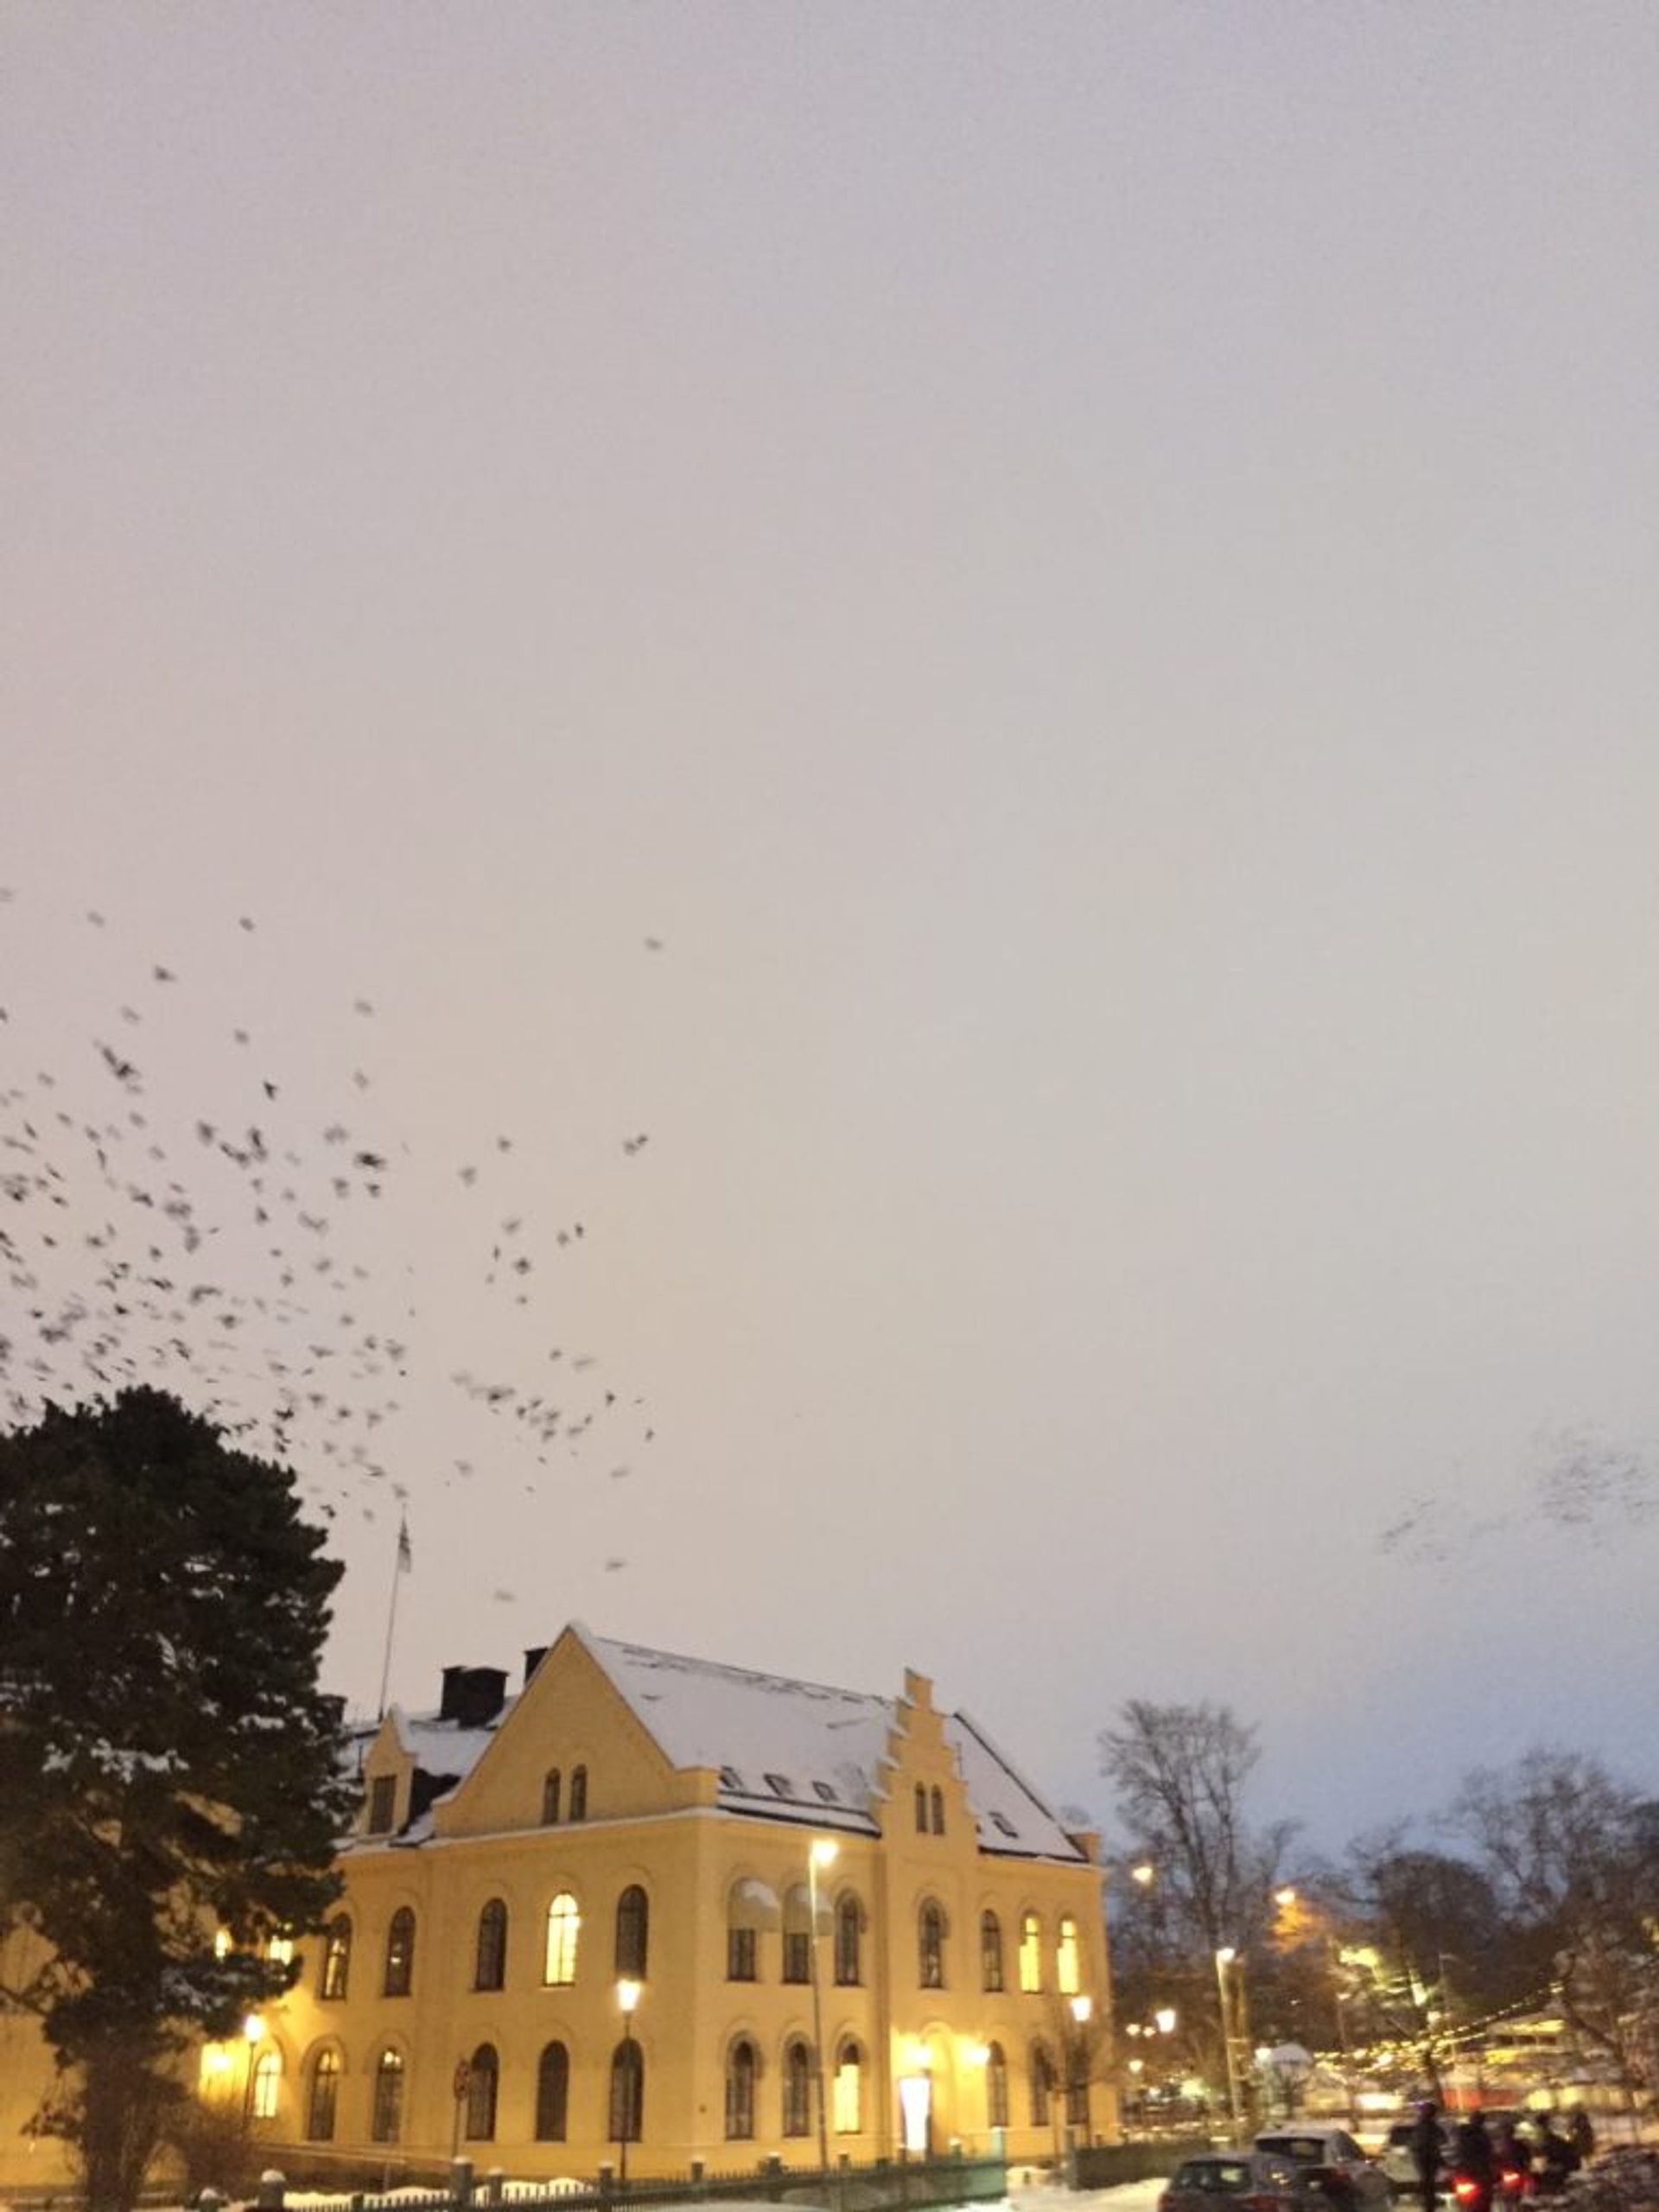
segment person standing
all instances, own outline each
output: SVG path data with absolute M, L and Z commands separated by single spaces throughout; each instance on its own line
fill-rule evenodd
M 1422 2212 L 1436 2212 L 1440 2173 L 1442 2163 L 1442 2145 L 1439 2108 L 1433 2098 L 1420 2101 L 1410 2139 L 1410 2150 L 1419 2177 Z
M 1568 2119 L 1568 2138 L 1581 2163 L 1587 2163 L 1593 2154 L 1595 2145 L 1595 2133 L 1586 2107 L 1581 2103 L 1574 2106 Z
M 1477 2107 L 1459 2126 L 1453 2166 L 1459 2180 L 1473 2183 L 1475 2193 L 1467 2206 L 1467 2212 L 1491 2212 L 1496 2168 L 1492 2143 L 1482 2113 Z

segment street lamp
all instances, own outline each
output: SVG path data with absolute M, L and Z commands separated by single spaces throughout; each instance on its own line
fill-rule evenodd
M 1141 1861 L 1130 1869 L 1131 1878 L 1144 1890 L 1152 1884 L 1155 1876 L 1155 1869 L 1151 1861 Z
M 1237 1955 L 1235 1948 L 1230 1945 L 1218 1948 L 1214 1954 L 1219 2000 L 1220 2018 L 1227 2075 L 1230 2113 L 1236 2138 L 1240 2126 L 1240 2100 L 1232 2030 L 1230 2001 L 1226 1969 L 1236 1961 Z
M 1066 2090 L 1068 2128 L 1079 2125 L 1077 2115 L 1081 2108 L 1083 2114 L 1081 2124 L 1086 2128 L 1087 2063 L 1086 2030 L 1093 2011 L 1092 1997 L 1079 1993 L 1070 1999 L 1070 2007 L 1077 2028 Z
M 1159 2033 L 1165 2036 L 1173 2033 L 1177 2024 L 1178 2016 L 1176 2007 L 1164 2006 L 1156 2010 L 1154 2016 L 1154 2024 Z
M 617 2101 L 617 2130 L 620 2145 L 620 2181 L 626 2186 L 627 2175 L 628 2143 L 636 2126 L 635 2079 L 632 2021 L 643 1986 L 638 1980 L 622 1979 L 616 1983 L 616 1993 L 624 2024 L 620 2093 Z
M 251 2012 L 245 2017 L 242 2027 L 246 2050 L 243 2118 L 245 2130 L 251 2126 L 253 2116 L 256 2050 L 264 2031 L 264 2023 L 257 2013 Z
M 831 1866 L 838 1854 L 838 1845 L 831 1839 L 819 1838 L 812 1840 L 808 1855 L 810 1985 L 813 2018 L 814 2072 L 817 2108 L 817 2133 L 821 2171 L 828 2171 L 827 2120 L 825 2107 L 822 2018 L 821 1982 L 819 1966 L 819 1923 L 817 1877 L 819 1869 Z

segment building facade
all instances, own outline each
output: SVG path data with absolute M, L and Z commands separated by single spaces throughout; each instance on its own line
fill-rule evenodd
M 429 2168 L 460 2150 L 513 2174 L 593 2176 L 606 2161 L 640 2176 L 683 2170 L 692 2157 L 726 2170 L 774 2155 L 797 2165 L 951 2146 L 1051 2156 L 1067 2126 L 1109 2138 L 1116 2131 L 1097 1840 L 1068 1831 L 970 1719 L 936 1709 L 929 1681 L 911 1673 L 896 1700 L 783 1680 L 602 1639 L 573 1625 L 548 1650 L 531 1652 L 517 1695 L 495 1669 L 447 1669 L 439 1710 L 423 1718 L 393 1711 L 360 1748 L 364 1805 L 342 1860 L 346 1893 L 326 1936 L 307 1941 L 299 1984 L 238 2049 L 205 2056 L 246 2099 L 256 2135 L 311 2171 L 334 2161 Z

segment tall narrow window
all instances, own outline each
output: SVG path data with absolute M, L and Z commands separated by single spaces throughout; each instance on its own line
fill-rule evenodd
M 327 2000 L 346 1999 L 347 1992 L 353 1929 L 350 1919 L 342 1914 L 329 1923 L 325 1940 L 319 1991 L 321 1999 Z
M 757 2056 L 753 2043 L 741 2037 L 732 2045 L 728 2056 L 725 2085 L 725 2136 L 728 2140 L 742 2141 L 753 2139 L 754 2134 L 755 2108 L 754 2103 Z
M 1008 2080 L 1006 2056 L 1001 2044 L 994 2042 L 988 2045 L 986 2073 L 987 2123 L 988 2126 L 1007 2128 L 1009 2123 Z
M 1041 1992 L 1042 1986 L 1041 1924 L 1036 1913 L 1027 1912 L 1022 1917 L 1019 1959 L 1020 1991 L 1028 1993 Z
M 312 2069 L 306 2124 L 307 2139 L 315 2142 L 332 2142 L 335 2130 L 340 2062 L 339 2054 L 331 2049 L 319 2052 Z
M 543 1782 L 542 1811 L 542 1824 L 546 1825 L 556 1825 L 560 1819 L 562 1776 L 559 1769 L 555 1768 L 548 1770 Z
M 837 2050 L 832 2101 L 834 2131 L 839 2135 L 855 2135 L 861 2132 L 861 2056 L 858 2043 L 849 2038 L 843 2040 Z
M 986 1993 L 1001 1993 L 1004 1988 L 1004 1974 L 1001 1930 L 999 1917 L 994 1910 L 988 1909 L 981 1914 L 981 1935 L 982 1986 Z
M 404 1905 L 393 1914 L 388 1930 L 382 1993 L 386 1997 L 409 1996 L 411 1989 L 416 1929 L 415 1916 L 411 1909 Z
M 371 2131 L 372 2139 L 378 2143 L 397 2143 L 401 2138 L 404 2071 L 403 2055 L 391 2049 L 382 2050 L 375 2070 Z
M 804 1885 L 795 1885 L 785 1893 L 783 1908 L 782 1980 L 786 1983 L 805 1985 L 811 1980 L 811 1928 L 809 1891 Z
M 925 1901 L 918 1914 L 918 1984 L 923 1989 L 942 1989 L 944 1986 L 944 1952 L 945 1922 L 942 1907 L 933 1899 Z
M 806 2043 L 795 2038 L 786 2045 L 784 2055 L 782 2133 L 786 2137 L 805 2137 L 810 2129 L 810 2062 Z
M 1057 1985 L 1060 1993 L 1069 1996 L 1077 1994 L 1080 1987 L 1079 1946 L 1077 1927 L 1074 1919 L 1065 1916 L 1059 1922 L 1056 1959 Z
M 1033 2044 L 1030 2055 L 1030 2124 L 1034 2126 L 1045 2126 L 1049 2122 L 1051 2101 L 1055 2082 L 1054 2069 L 1046 2047 L 1040 2042 Z
M 569 1782 L 569 1819 L 572 1823 L 586 1821 L 588 1812 L 588 1771 L 585 1765 L 579 1765 L 571 1771 Z
M 856 1986 L 861 1980 L 861 1961 L 862 1911 L 857 1897 L 850 1891 L 843 1893 L 836 1904 L 835 1923 L 835 1982 L 841 1986 Z
M 575 1983 L 580 1927 L 580 1912 L 575 1897 L 567 1891 L 555 1896 L 548 1908 L 543 1980 L 547 1986 L 568 1986 Z
M 494 2139 L 499 2085 L 499 2057 L 494 2045 L 486 2043 L 477 2047 L 471 2058 L 466 2102 L 465 2134 L 469 2141 L 488 2141 Z
M 646 1976 L 648 1942 L 648 1901 L 643 1887 L 632 1884 L 620 1893 L 616 1910 L 614 1960 L 616 1975 L 641 1980 Z
M 281 2054 L 273 2048 L 260 2052 L 254 2068 L 251 2084 L 251 2118 L 257 2120 L 268 2120 L 276 2119 L 282 2073 Z
M 539 2141 L 563 2141 L 567 2139 L 569 2071 L 569 2052 L 563 2042 L 553 2041 L 543 2048 L 538 2063 L 536 2104 L 536 2139 Z
M 495 1898 L 486 1903 L 480 1911 L 476 1935 L 474 1988 L 480 1991 L 500 1991 L 505 1987 L 507 1934 L 507 1909 L 502 1899 Z
M 612 2061 L 609 2105 L 609 2138 L 617 2142 L 641 2140 L 643 2120 L 643 2056 L 638 2041 L 630 2037 L 616 2047 Z
M 394 1824 L 397 1777 L 393 1774 L 372 1777 L 370 1786 L 367 1831 L 372 1836 L 391 1833 Z
M 945 1833 L 944 1796 L 941 1789 L 936 1785 L 930 1792 L 931 1820 L 931 1831 L 933 1834 L 942 1836 Z
M 915 1785 L 914 1793 L 915 1825 L 918 1833 L 926 1834 L 928 1826 L 927 1811 L 927 1795 L 925 1786 L 919 1783 Z

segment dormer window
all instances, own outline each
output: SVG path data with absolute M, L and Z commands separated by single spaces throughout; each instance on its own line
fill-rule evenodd
M 993 1823 L 1002 1834 L 1014 1839 L 1018 1833 L 1004 1814 L 998 1810 L 993 1810 L 989 1816 Z
M 743 1789 L 742 1778 L 737 1770 L 729 1764 L 721 1767 L 719 1774 L 720 1783 L 722 1788 L 735 1792 L 741 1792 Z
M 788 1800 L 792 1795 L 791 1786 L 787 1777 L 774 1772 L 767 1772 L 764 1777 L 773 1796 Z
M 397 1777 L 394 1774 L 374 1777 L 371 1781 L 367 1823 L 367 1833 L 375 1835 L 390 1834 L 394 1824 Z
M 832 1786 L 823 1781 L 815 1779 L 812 1786 L 818 1797 L 824 1802 L 834 1803 L 838 1802 L 836 1793 Z

